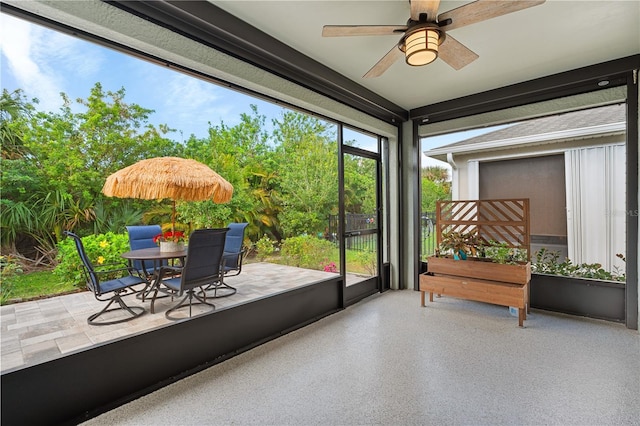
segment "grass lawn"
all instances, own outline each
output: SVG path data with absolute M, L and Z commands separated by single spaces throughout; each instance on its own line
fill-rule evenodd
M 2 287 L 2 294 L 0 300 L 4 304 L 14 300 L 27 300 L 46 296 L 50 296 L 77 291 L 79 287 L 69 284 L 61 283 L 59 279 L 54 275 L 52 271 L 40 271 L 27 274 L 18 274 L 3 280 Z
M 0 304 L 5 304 L 17 301 L 24 301 L 44 297 L 48 297 L 72 292 L 79 291 L 78 287 L 71 284 L 64 283 L 50 271 L 39 271 L 26 274 L 17 274 L 10 277 L 5 277 L 1 285 L 0 298 Z M 361 254 L 358 252 L 347 250 L 347 257 L 348 271 L 351 273 L 367 273 L 367 267 L 362 264 Z M 331 254 L 329 261 L 339 264 L 339 255 L 336 248 Z M 280 256 L 276 255 L 266 260 L 276 263 L 280 263 Z M 247 259 L 244 261 L 249 263 L 257 259 Z M 322 265 L 318 264 L 317 269 L 321 269 Z
M 347 269 L 349 273 L 358 273 L 368 275 L 370 271 L 365 264 L 363 264 L 362 251 L 347 250 L 346 255 Z M 329 263 L 332 262 L 339 266 L 340 262 L 339 251 L 336 247 L 325 261 L 317 261 L 317 264 L 311 265 L 302 265 L 299 267 L 321 270 Z M 287 264 L 278 252 L 272 255 L 260 261 L 257 257 L 245 258 L 244 262 L 247 263 L 263 261 L 266 262 L 270 262 L 278 264 Z

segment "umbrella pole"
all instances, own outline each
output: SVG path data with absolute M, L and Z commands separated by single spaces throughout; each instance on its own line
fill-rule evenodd
M 172 200 L 172 226 L 171 231 L 172 229 L 172 235 L 176 234 L 175 233 L 175 227 L 176 209 L 176 204 L 175 200 Z

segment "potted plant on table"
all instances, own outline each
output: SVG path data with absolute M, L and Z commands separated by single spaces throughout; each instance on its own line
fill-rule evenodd
M 160 246 L 160 251 L 169 252 L 182 251 L 188 239 L 183 231 L 173 230 L 175 231 L 167 231 L 163 233 L 156 235 L 153 239 L 154 242 Z

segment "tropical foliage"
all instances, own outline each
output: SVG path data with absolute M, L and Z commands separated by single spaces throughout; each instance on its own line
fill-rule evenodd
M 276 243 L 302 234 L 319 235 L 326 229 L 328 217 L 338 213 L 338 164 L 336 127 L 309 115 L 288 110 L 268 124 L 255 105 L 234 126 L 210 124 L 208 136 L 200 138 L 192 135 L 185 142 L 172 140 L 173 130 L 167 125 L 152 126 L 148 120 L 154 111 L 125 101 L 126 90 L 107 91 L 97 82 L 86 99 L 71 100 L 63 92 L 59 110 L 55 112 L 38 111 L 38 99 L 27 100 L 20 90 L 10 93 L 4 90 L 0 101 L 0 133 L 2 144 L 0 244 L 10 252 L 16 250 L 30 257 L 47 257 L 54 266 L 57 245 L 63 238 L 62 230 L 72 230 L 81 235 L 112 233 L 123 233 L 126 225 L 146 223 L 166 223 L 170 221 L 171 207 L 169 202 L 111 198 L 102 195 L 101 190 L 107 175 L 142 159 L 160 156 L 177 156 L 196 159 L 219 173 L 235 187 L 231 203 L 194 202 L 176 203 L 180 230 L 224 226 L 230 222 L 248 222 L 247 236 L 253 242 L 264 236 Z M 344 156 L 345 206 L 350 213 L 375 212 L 375 162 Z M 448 177 L 446 169 L 426 168 L 423 172 L 423 211 L 438 198 L 448 197 Z
M 75 109 L 72 101 L 62 93 L 62 106 L 57 113 L 36 111 L 37 99 L 27 101 L 20 91 L 2 93 L 2 173 L 0 177 L 3 191 L 0 202 L 2 231 L 1 240 L 2 246 L 15 248 L 16 243 L 38 248 L 40 252 L 54 255 L 56 243 L 62 240 L 62 230 L 77 229 L 89 232 L 101 227 L 110 228 L 119 222 L 113 215 L 117 211 L 134 211 L 145 205 L 125 200 L 105 200 L 100 192 L 105 176 L 146 156 L 169 155 L 179 153 L 179 146 L 163 136 L 169 129 L 158 130 L 146 122 L 153 111 L 124 103 L 125 90 L 104 92 L 99 82 L 93 87 L 87 100 L 78 99 Z
M 282 242 L 281 253 L 282 259 L 286 264 L 304 268 L 315 269 L 323 269 L 331 257 L 332 252 L 336 247 L 329 241 L 312 236 L 306 235 L 295 236 L 288 238 Z
M 211 202 L 178 202 L 176 208 L 181 229 L 223 226 L 230 222 L 248 222 L 247 237 L 253 242 L 265 235 L 276 243 L 302 234 L 317 235 L 325 230 L 329 215 L 337 213 L 338 195 L 336 127 L 306 114 L 286 110 L 269 125 L 255 106 L 234 126 L 210 124 L 208 136 L 200 138 L 193 135 L 185 141 L 172 141 L 173 130 L 167 125 L 152 126 L 148 119 L 154 111 L 125 101 L 126 90 L 107 91 L 97 82 L 86 99 L 71 100 L 63 92 L 59 110 L 55 112 L 38 111 L 38 99 L 27 100 L 20 90 L 10 93 L 4 90 L 0 103 L 0 134 L 2 138 L 0 243 L 5 251 L 49 258 L 50 265 L 55 265 L 57 244 L 64 240 L 62 230 L 72 230 L 80 235 L 124 232 L 124 226 L 145 223 L 166 223 L 170 221 L 171 207 L 169 202 L 110 198 L 100 193 L 107 175 L 142 159 L 161 156 L 176 156 L 194 159 L 208 165 L 235 186 L 231 203 L 217 205 Z M 349 182 L 345 202 L 353 212 L 373 212 L 375 207 L 375 191 L 370 191 L 375 174 L 370 163 L 346 158 L 345 163 L 345 181 Z
M 97 270 L 116 269 L 126 267 L 126 262 L 120 255 L 129 250 L 129 243 L 127 234 L 117 234 L 110 232 L 103 234 L 82 237 L 82 242 L 88 257 L 93 266 Z M 71 283 L 80 288 L 86 287 L 86 277 L 74 242 L 71 238 L 67 238 L 58 243 L 58 255 L 57 253 L 58 264 L 54 270 L 54 273 L 60 282 Z
M 436 202 L 439 200 L 451 200 L 451 183 L 448 170 L 446 168 L 437 166 L 428 166 L 421 169 L 421 212 L 433 212 L 436 208 Z

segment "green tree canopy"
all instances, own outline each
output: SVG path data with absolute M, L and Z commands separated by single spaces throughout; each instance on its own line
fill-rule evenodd
M 232 184 L 234 188 L 233 200 L 226 204 L 215 204 L 210 201 L 195 203 L 185 203 L 179 206 L 179 213 L 184 220 L 195 226 L 225 226 L 230 222 L 247 222 L 251 224 L 246 233 L 257 236 L 262 223 L 267 227 L 273 227 L 277 222 L 277 210 L 269 210 L 267 205 L 270 201 L 270 191 L 264 198 L 255 192 L 261 183 L 259 176 L 267 176 L 273 173 L 273 153 L 268 143 L 268 135 L 264 128 L 266 118 L 259 114 L 256 105 L 251 105 L 252 114 L 242 114 L 240 123 L 232 127 L 227 126 L 223 123 L 216 126 L 210 125 L 208 138 L 199 139 L 192 136 L 186 143 L 184 155 L 206 164 Z M 264 190 L 273 190 L 268 185 Z
M 162 156 L 176 156 L 195 159 L 209 166 L 233 185 L 235 194 L 228 204 L 215 204 L 211 201 L 177 203 L 178 221 L 191 228 L 224 226 L 230 222 L 250 222 L 246 233 L 254 242 L 266 234 L 276 240 L 303 234 L 317 235 L 325 230 L 330 215 L 338 212 L 338 155 L 336 127 L 307 114 L 287 110 L 271 122 L 271 131 L 266 130 L 266 119 L 253 104 L 250 112 L 240 116 L 240 122 L 233 126 L 210 124 L 207 137 L 199 138 L 193 135 L 185 143 L 173 141 L 168 135 L 172 130 L 166 125 L 154 126 L 148 123 L 153 110 L 125 102 L 125 89 L 105 91 L 100 83 L 96 83 L 86 99 L 71 100 L 62 92 L 60 109 L 56 112 L 37 111 L 37 101 L 27 102 L 21 92 L 4 93 L 1 100 L 2 160 L 2 244 L 11 244 L 21 235 L 28 235 L 40 245 L 52 247 L 60 238 L 64 229 L 73 229 L 81 233 L 122 232 L 125 224 L 135 224 L 146 221 L 161 224 L 170 221 L 171 204 L 167 201 L 130 200 L 105 197 L 100 193 L 105 180 L 111 173 L 143 159 Z M 375 207 L 375 163 L 346 155 L 345 160 L 345 201 L 350 212 L 371 213 Z
M 177 155 L 181 150 L 180 146 L 164 136 L 169 130 L 165 125 L 157 129 L 148 123 L 148 116 L 154 111 L 124 102 L 125 89 L 104 92 L 100 83 L 96 83 L 86 100 L 78 99 L 75 106 L 65 93 L 61 93 L 62 105 L 59 112 L 36 112 L 35 106 L 24 101 L 19 91 L 12 95 L 2 94 L 2 121 L 3 135 L 10 134 L 12 141 L 3 137 L 2 206 L 2 244 L 11 244 L 20 233 L 30 235 L 42 246 L 51 246 L 61 238 L 61 230 L 82 226 L 91 226 L 96 218 L 95 208 L 96 202 L 104 202 L 108 210 L 126 204 L 127 200 L 107 199 L 100 192 L 105 179 L 109 174 L 142 158 L 167 155 Z
M 338 203 L 337 154 L 337 144 L 334 128 L 314 117 L 291 111 L 283 114 L 282 118 L 274 120 L 274 139 L 277 145 L 276 151 L 279 170 L 282 205 L 280 220 L 282 230 L 285 237 L 307 233 L 313 235 L 323 232 L 327 225 L 329 215 L 337 212 Z
M 449 179 L 449 172 L 446 168 L 438 166 L 428 166 L 421 169 L 421 212 L 434 212 L 436 207 L 436 201 L 441 200 L 451 200 L 451 183 Z

